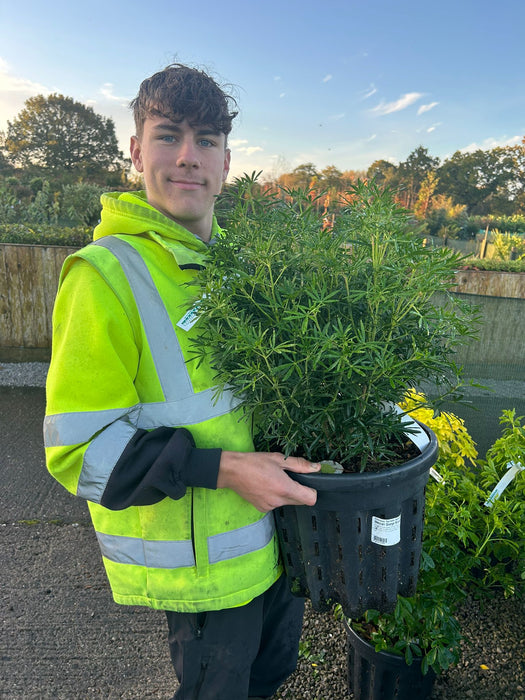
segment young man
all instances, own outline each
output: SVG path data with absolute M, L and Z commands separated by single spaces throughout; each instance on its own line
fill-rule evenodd
M 171 657 L 180 685 L 174 697 L 206 700 L 244 700 L 248 697 L 270 697 L 295 667 L 303 612 L 302 600 L 291 597 L 282 574 L 271 510 L 283 504 L 315 504 L 316 492 L 293 481 L 284 470 L 307 472 L 320 468 L 302 459 L 254 451 L 250 428 L 229 394 L 214 402 L 212 367 L 188 361 L 190 344 L 199 334 L 199 324 L 189 322 L 186 312 L 197 294 L 192 284 L 196 269 L 206 263 L 207 244 L 219 230 L 213 212 L 214 202 L 228 174 L 230 161 L 227 139 L 235 113 L 230 108 L 232 101 L 206 73 L 176 63 L 144 81 L 132 105 L 137 132 L 131 139 L 131 160 L 144 179 L 145 191 L 103 194 L 101 222 L 94 231 L 94 242 L 65 261 L 54 312 L 53 354 L 48 378 L 45 439 L 48 470 L 71 492 L 87 499 L 115 602 L 167 610 Z

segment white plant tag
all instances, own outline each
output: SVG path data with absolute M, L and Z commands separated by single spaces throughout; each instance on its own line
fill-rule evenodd
M 198 313 L 199 303 L 196 304 L 196 305 L 186 312 L 182 318 L 178 321 L 176 325 L 180 328 L 185 331 L 189 331 L 193 327 L 197 321 L 199 317 Z
M 400 533 L 401 515 L 391 519 L 383 519 L 373 516 L 372 518 L 371 541 L 382 546 L 392 546 L 396 544 L 400 541 Z
M 444 479 L 434 467 L 431 467 L 429 472 L 432 477 L 439 483 L 443 482 L 445 480 Z
M 407 414 L 405 414 L 401 420 L 402 424 L 414 429 L 414 432 L 406 433 L 405 434 L 418 448 L 422 453 L 426 446 L 431 442 L 427 434 L 420 425 Z M 388 402 L 384 402 L 384 407 L 393 408 L 398 415 L 404 413 L 399 405 Z
M 525 468 L 519 463 L 509 462 L 507 465 L 507 472 L 500 480 L 491 493 L 484 505 L 488 507 L 492 507 L 494 501 L 498 499 L 503 492 L 519 472 L 525 470 Z

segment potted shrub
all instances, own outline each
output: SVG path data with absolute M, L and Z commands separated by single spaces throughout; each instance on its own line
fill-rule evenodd
M 431 694 L 436 676 L 459 661 L 462 637 L 459 625 L 450 607 L 428 590 L 423 594 L 418 593 L 412 598 L 399 597 L 394 613 L 382 614 L 377 611 L 370 611 L 362 622 L 345 623 L 348 636 L 348 684 L 355 700 L 426 700 Z
M 511 412 L 505 412 L 502 421 L 508 423 L 503 436 L 489 451 L 487 461 L 475 466 L 476 449 L 461 420 L 451 414 L 432 415 L 431 410 L 417 409 L 415 415 L 430 425 L 438 436 L 440 455 L 436 466 L 442 481 L 430 483 L 428 489 L 421 573 L 416 594 L 410 598 L 399 597 L 395 610 L 391 614 L 369 609 L 360 619 L 345 620 L 348 637 L 348 682 L 356 700 L 398 700 L 430 697 L 435 677 L 460 659 L 461 633 L 455 615 L 467 595 L 485 597 L 502 588 L 506 595 L 513 595 L 523 588 L 523 553 L 521 544 L 525 538 L 525 504 L 523 498 L 525 480 L 521 476 L 498 502 L 488 507 L 487 497 L 501 477 L 503 461 L 516 456 L 516 449 L 523 454 L 525 431 Z M 410 396 L 405 408 L 420 402 L 416 397 Z
M 437 441 L 430 430 L 408 420 L 398 405 L 408 390 L 427 380 L 437 384 L 435 403 L 455 395 L 462 381 L 452 356 L 457 345 L 473 335 L 473 310 L 450 293 L 459 259 L 452 250 L 427 248 L 413 229 L 410 215 L 396 204 L 393 192 L 360 182 L 347 194 L 346 204 L 330 229 L 325 228 L 314 198 L 304 191 L 286 191 L 284 199 L 263 190 L 252 176 L 235 182 L 226 233 L 211 249 L 210 263 L 201 274 L 200 334 L 194 350 L 197 358 L 207 355 L 217 373 L 217 393 L 227 390 L 244 406 L 246 419 L 254 422 L 257 449 L 304 456 L 343 473 L 292 476 L 318 490 L 317 506 L 278 509 L 276 516 L 284 563 L 292 590 L 311 598 L 314 609 L 322 610 L 338 600 L 347 614 L 356 615 L 369 608 L 392 609 L 398 594 L 411 595 L 415 590 L 419 568 L 425 487 L 429 469 L 437 457 Z

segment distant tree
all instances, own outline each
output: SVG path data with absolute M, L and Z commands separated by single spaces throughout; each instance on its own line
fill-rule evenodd
M 514 198 L 515 209 L 514 213 L 521 214 L 525 214 L 525 136 L 520 145 L 512 147 L 513 155 L 515 163 L 516 175 Z
M 375 180 L 378 185 L 387 186 L 396 184 L 397 166 L 390 162 L 382 159 L 373 162 L 369 167 L 366 173 L 367 177 Z
M 61 200 L 61 219 L 65 220 L 68 225 L 77 226 L 75 225 L 94 226 L 100 219 L 101 204 L 100 199 L 101 195 L 105 190 L 97 184 L 82 182 L 63 186 Z
M 60 171 L 75 172 L 82 176 L 89 177 L 103 172 L 119 170 L 124 166 L 123 153 L 119 150 L 113 121 L 95 113 L 93 109 L 60 94 L 53 94 L 47 97 L 40 95 L 27 99 L 24 108 L 12 122 L 8 122 L 8 128 L 5 143 L 5 149 L 11 162 L 20 167 L 43 169 L 56 173 Z
M 319 183 L 322 189 L 328 189 L 339 190 L 343 189 L 343 176 L 342 172 L 332 165 L 324 168 L 319 175 Z
M 421 145 L 412 151 L 405 161 L 400 163 L 398 171 L 398 175 L 404 191 L 404 205 L 408 208 L 412 208 L 417 200 L 420 188 L 423 181 L 429 172 L 435 171 L 439 164 L 439 159 L 430 156 L 428 150 Z
M 425 218 L 438 183 L 439 179 L 434 171 L 429 171 L 422 182 L 419 190 L 417 202 L 414 207 L 414 214 L 419 218 Z
M 0 176 L 5 177 L 13 173 L 14 169 L 12 165 L 8 161 L 5 154 L 5 146 L 6 136 L 4 132 L 0 131 Z
M 298 165 L 292 172 L 292 176 L 293 187 L 302 188 L 308 188 L 318 179 L 318 172 L 314 164 L 310 163 Z
M 345 191 L 347 190 L 354 184 L 359 180 L 365 180 L 367 177 L 367 172 L 363 170 L 345 170 L 342 174 L 342 184 Z
M 513 200 L 520 190 L 520 172 L 514 151 L 510 148 L 499 147 L 489 150 L 480 149 L 469 153 L 456 152 L 442 164 L 438 171 L 439 179 L 439 192 L 451 196 L 456 203 L 467 205 L 469 213 L 482 215 L 490 213 L 506 215 L 512 213 L 514 208 Z

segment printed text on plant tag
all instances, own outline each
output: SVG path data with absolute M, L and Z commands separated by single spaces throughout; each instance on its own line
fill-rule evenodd
M 197 321 L 199 317 L 198 312 L 199 305 L 198 302 L 195 306 L 186 312 L 176 325 L 180 328 L 185 331 L 189 331 L 194 326 Z
M 400 541 L 400 531 L 401 515 L 391 519 L 382 519 L 375 516 L 372 517 L 372 529 L 371 540 L 375 543 L 384 546 L 392 546 L 396 544 Z

